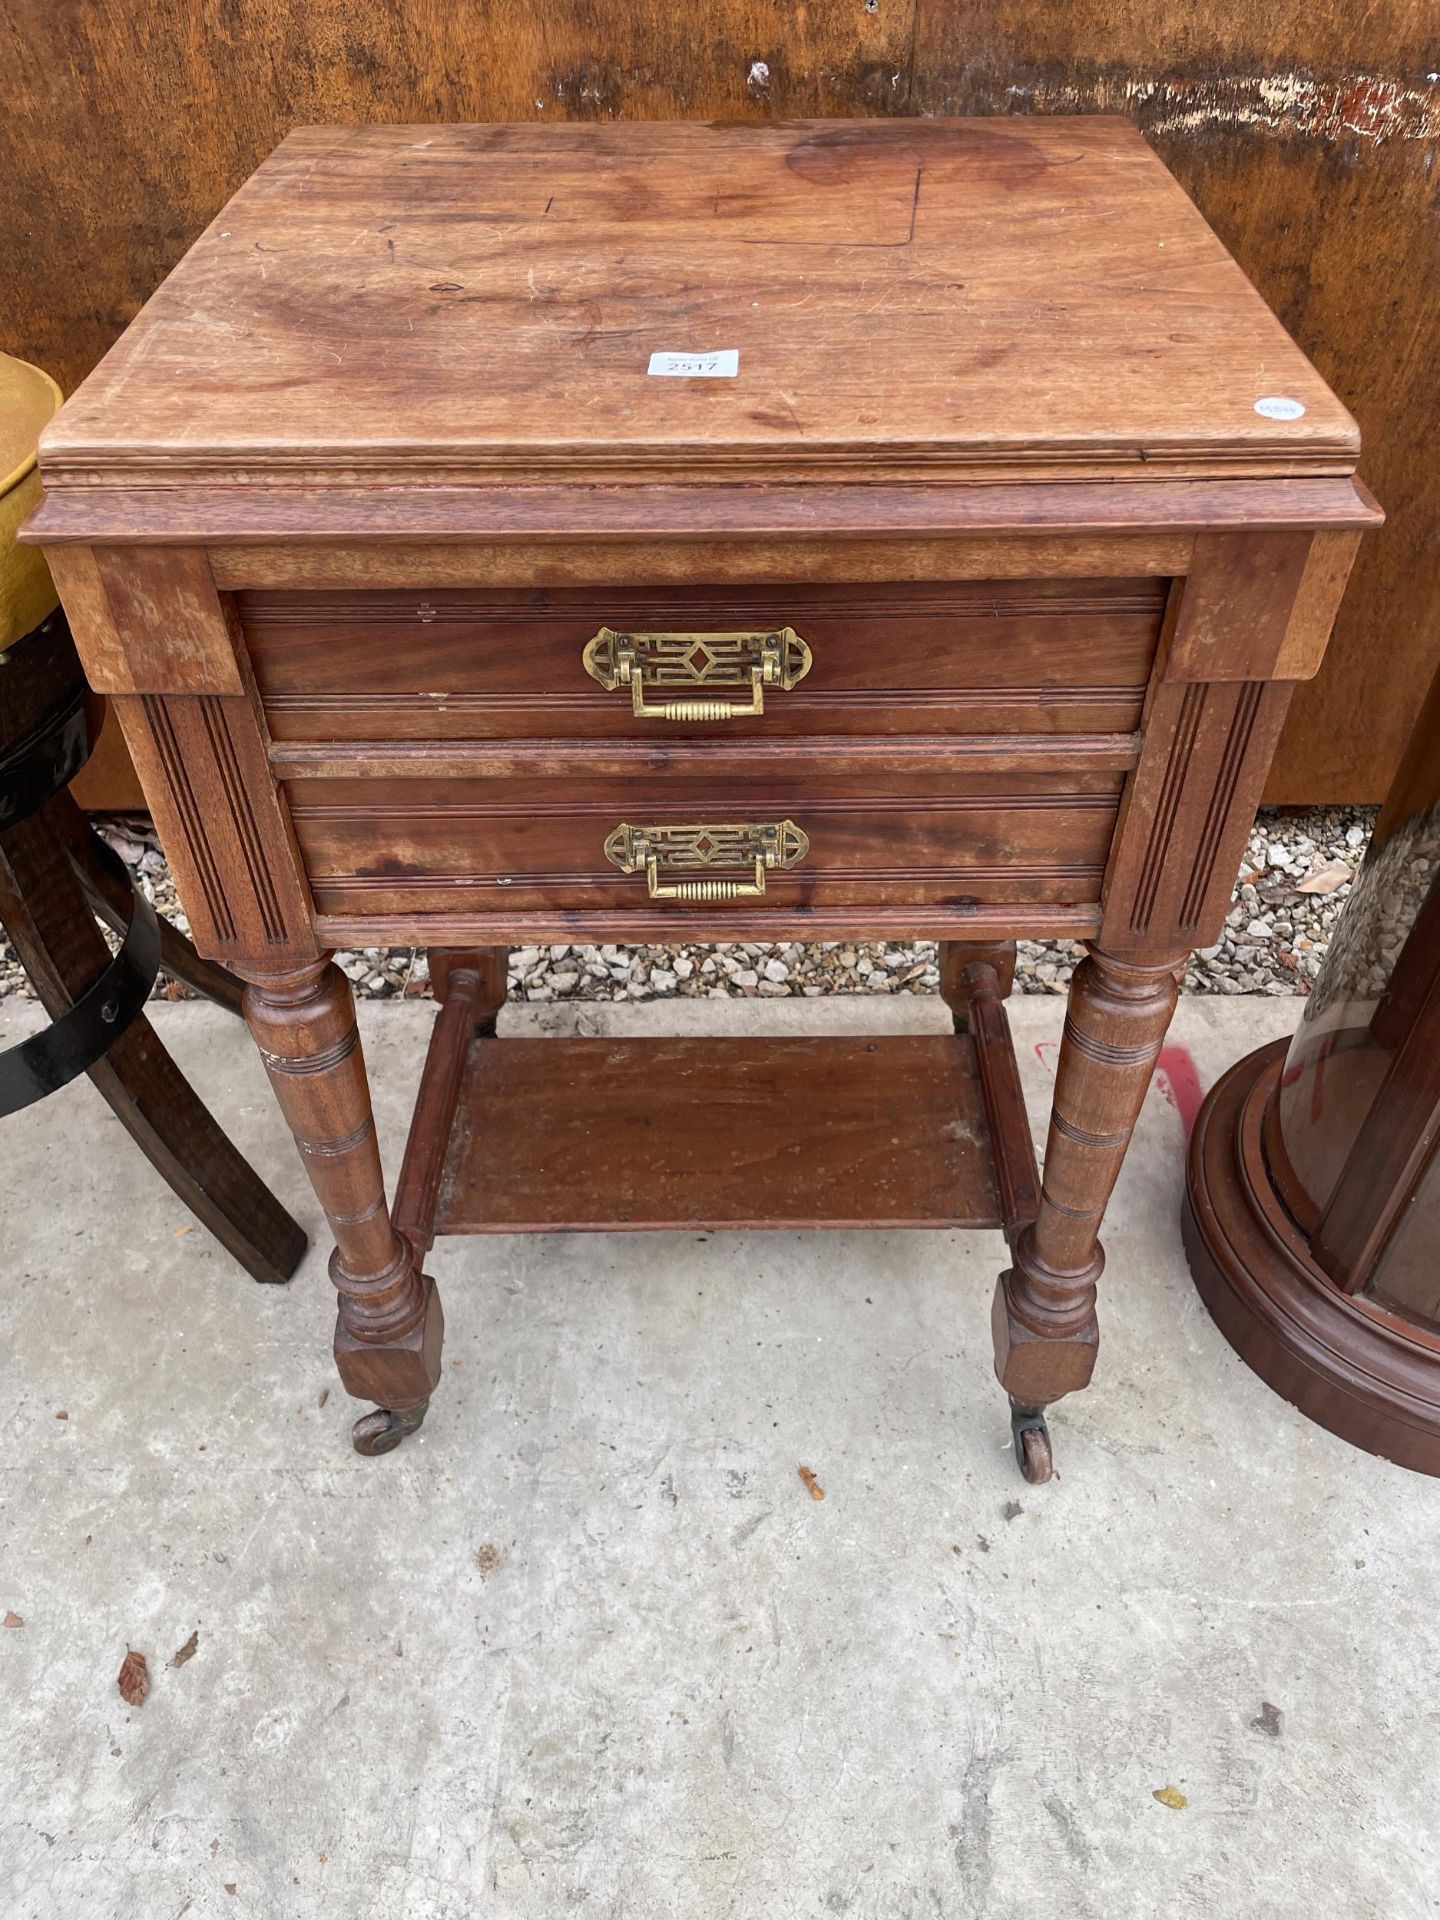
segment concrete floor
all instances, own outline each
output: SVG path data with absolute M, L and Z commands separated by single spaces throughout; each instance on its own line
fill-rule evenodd
M 448 1320 L 447 1376 L 422 1435 L 381 1461 L 356 1458 L 328 1357 L 332 1303 L 319 1244 L 289 1289 L 259 1289 L 225 1262 L 82 1083 L 3 1127 L 0 1606 L 24 1621 L 0 1634 L 0 1913 L 7 1920 L 180 1920 L 180 1915 L 651 1920 L 1009 1916 L 1329 1916 L 1405 1920 L 1440 1907 L 1435 1838 L 1440 1486 L 1354 1451 L 1304 1422 L 1233 1359 L 1190 1289 L 1179 1245 L 1181 1112 L 1156 1089 L 1111 1213 L 1101 1361 L 1094 1387 L 1053 1417 L 1061 1477 L 1031 1490 L 1016 1475 L 987 1332 L 999 1237 L 931 1234 L 588 1237 L 444 1242 L 434 1261 Z M 253 1159 L 313 1228 L 319 1218 L 243 1030 L 212 1008 L 161 1006 L 161 1033 Z M 430 1015 L 424 1006 L 367 1005 L 362 1021 L 393 1171 Z M 1298 1002 L 1189 999 L 1173 1030 L 1207 1084 L 1238 1053 L 1287 1028 Z M 760 1007 L 765 1021 L 926 1028 L 938 1006 L 907 1000 Z M 1019 1049 L 1037 1114 L 1052 1070 L 1060 1003 L 1014 1002 Z M 584 1012 L 593 1025 L 734 1028 L 755 1006 L 696 1004 Z M 137 1711 L 115 1689 L 127 1644 L 148 1654 L 154 1690 Z M 0 1004 L 0 1040 L 30 1029 L 34 1009 Z M 537 1009 L 506 1015 L 531 1030 L 576 1017 Z M 826 1488 L 816 1503 L 796 1476 L 804 1463 Z M 198 1630 L 193 1660 L 165 1663 Z

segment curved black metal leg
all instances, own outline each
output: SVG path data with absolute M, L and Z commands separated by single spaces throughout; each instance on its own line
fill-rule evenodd
M 94 911 L 110 926 L 121 933 L 129 923 L 134 886 L 126 864 L 90 825 L 68 792 L 56 796 L 48 811 L 51 823 L 60 834 Z M 166 920 L 160 919 L 159 967 L 168 977 L 181 981 L 237 1017 L 242 1017 L 243 984 L 225 968 L 200 956 L 188 939 Z
M 307 1236 L 230 1141 L 163 1048 L 142 1012 L 137 1010 L 103 1053 L 83 1068 L 144 1153 L 187 1206 L 256 1280 L 287 1281 L 303 1255 Z M 60 837 L 50 826 L 47 807 L 0 832 L 0 918 L 43 1005 L 54 1019 L 62 1019 L 114 966 Z

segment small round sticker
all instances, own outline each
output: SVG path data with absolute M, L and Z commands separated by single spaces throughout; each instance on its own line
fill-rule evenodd
M 1304 404 L 1290 396 L 1272 395 L 1261 398 L 1254 403 L 1254 412 L 1268 419 L 1283 421 L 1295 420 L 1305 415 L 1307 410 Z

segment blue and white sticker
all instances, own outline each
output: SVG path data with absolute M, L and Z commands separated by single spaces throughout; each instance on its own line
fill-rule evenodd
M 1269 395 L 1258 399 L 1254 404 L 1254 411 L 1265 418 L 1278 421 L 1291 421 L 1303 417 L 1307 410 L 1303 403 L 1292 397 L 1280 395 Z
M 727 349 L 704 353 L 652 352 L 647 369 L 649 375 L 686 378 L 729 378 L 738 376 L 739 349 Z

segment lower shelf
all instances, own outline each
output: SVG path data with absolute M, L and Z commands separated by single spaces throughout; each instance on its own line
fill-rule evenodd
M 491 1232 L 690 1229 L 1001 1226 L 1002 1210 L 975 1042 L 965 1034 L 905 1037 L 747 1039 L 473 1039 L 469 1045 L 434 1194 L 433 1221 L 400 1221 L 419 1235 Z

